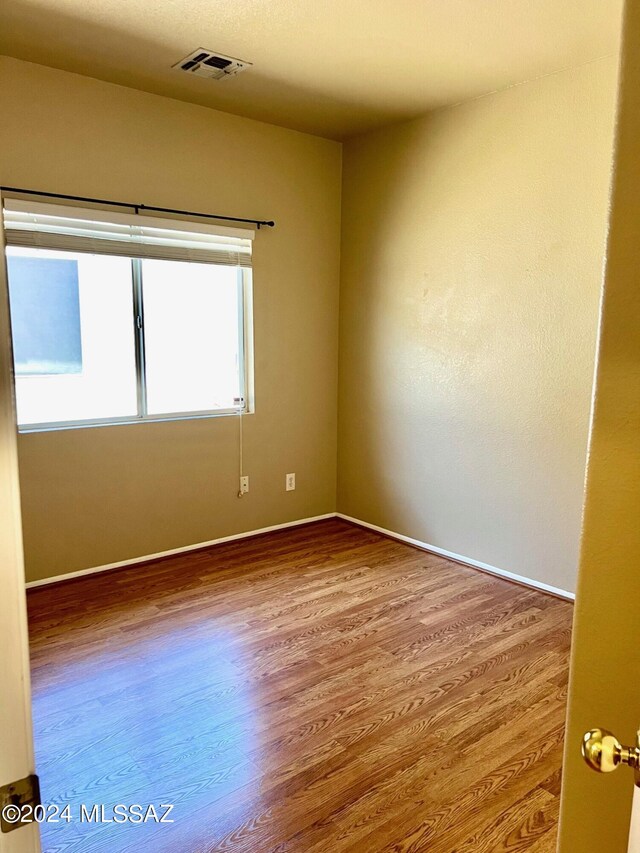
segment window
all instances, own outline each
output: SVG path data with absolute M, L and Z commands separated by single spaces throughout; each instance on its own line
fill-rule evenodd
M 251 232 L 223 228 L 206 231 L 190 222 L 158 219 L 5 201 L 7 264 L 18 421 L 22 430 L 212 415 L 247 411 L 250 343 Z

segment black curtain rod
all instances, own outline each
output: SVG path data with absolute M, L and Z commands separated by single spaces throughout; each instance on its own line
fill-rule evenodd
M 0 190 L 4 191 L 50 198 L 62 199 L 92 203 L 106 205 L 133 208 L 136 212 L 144 210 L 221 220 L 255 224 L 259 230 L 261 226 L 274 227 L 276 222 L 270 221 L 212 214 L 138 204 L 134 204 L 109 200 L 33 190 L 14 187 L 0 186 Z

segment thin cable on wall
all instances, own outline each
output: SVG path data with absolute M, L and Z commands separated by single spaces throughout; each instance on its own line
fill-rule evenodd
M 234 399 L 234 403 L 237 403 L 238 407 L 239 440 L 239 487 L 237 495 L 238 498 L 242 498 L 244 494 L 242 478 L 244 477 L 243 468 L 243 420 L 244 398 L 240 397 Z

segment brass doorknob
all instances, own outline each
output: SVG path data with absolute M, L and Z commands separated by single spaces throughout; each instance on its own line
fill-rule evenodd
M 636 770 L 640 770 L 640 748 L 639 744 L 633 747 L 623 746 L 613 734 L 605 729 L 596 728 L 585 733 L 582 742 L 582 754 L 589 767 L 600 773 L 607 773 L 612 771 L 622 764 L 630 766 Z

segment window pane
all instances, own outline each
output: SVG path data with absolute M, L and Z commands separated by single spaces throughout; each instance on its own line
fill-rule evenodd
M 59 258 L 47 258 L 11 255 L 7 259 L 10 288 L 14 361 L 16 375 L 76 374 L 82 372 L 82 362 L 78 265 L 76 260 Z
M 234 398 L 240 395 L 240 319 L 238 272 L 234 267 L 145 259 L 142 263 L 146 367 L 147 407 L 149 415 L 227 409 L 234 407 Z
M 131 262 L 123 258 L 40 250 L 9 248 L 7 252 L 7 262 L 19 425 L 125 417 L 137 414 L 137 400 Z

